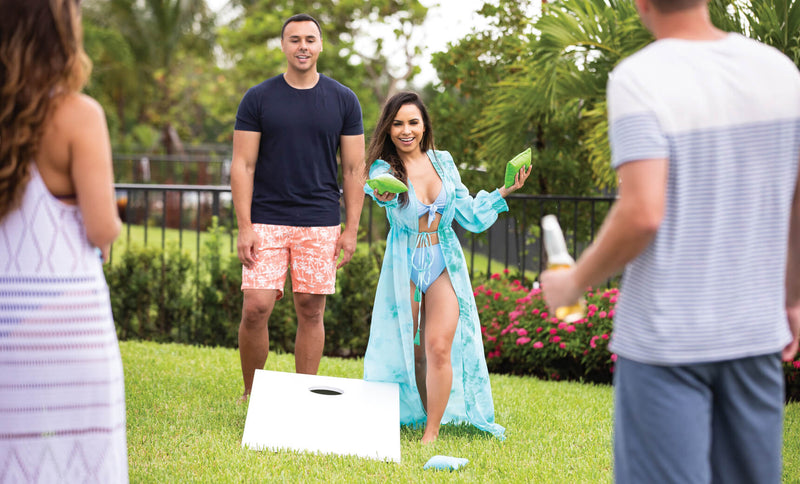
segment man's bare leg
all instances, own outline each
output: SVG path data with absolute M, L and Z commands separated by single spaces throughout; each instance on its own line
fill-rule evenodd
M 268 356 L 269 348 L 268 321 L 278 295 L 278 290 L 250 289 L 243 290 L 244 298 L 242 314 L 238 335 L 239 348 L 244 387 L 244 392 L 240 401 L 245 401 L 251 393 L 255 370 L 264 368 Z
M 300 293 L 293 293 L 298 324 L 295 346 L 295 359 L 296 373 L 315 375 L 318 370 L 324 347 L 325 335 L 323 319 L 326 300 L 326 295 Z

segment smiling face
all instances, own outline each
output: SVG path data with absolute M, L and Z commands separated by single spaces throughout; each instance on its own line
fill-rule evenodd
M 389 135 L 399 154 L 411 154 L 417 151 L 422 151 L 420 144 L 426 130 L 420 110 L 415 104 L 403 104 L 396 114 L 389 130 Z
M 296 71 L 298 73 L 306 73 L 310 71 L 316 71 L 316 66 L 319 55 L 322 50 L 322 43 L 321 34 L 315 23 L 311 21 L 295 21 L 286 25 L 281 42 L 281 48 L 287 59 L 288 69 Z

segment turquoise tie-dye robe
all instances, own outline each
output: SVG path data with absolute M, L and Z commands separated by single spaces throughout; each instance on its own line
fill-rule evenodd
M 447 194 L 447 202 L 437 231 L 447 270 L 458 300 L 460 314 L 451 353 L 453 385 L 441 424 L 467 422 L 504 440 L 504 429 L 494 422 L 494 409 L 488 371 L 485 360 L 480 323 L 465 259 L 458 239 L 452 227 L 453 219 L 470 232 L 482 232 L 494 223 L 499 213 L 509 210 L 506 202 L 497 189 L 491 193 L 481 191 L 474 199 L 462 182 L 457 168 L 449 152 L 429 150 L 428 155 L 442 181 Z M 370 335 L 364 363 L 364 379 L 372 381 L 397 382 L 400 389 L 400 424 L 420 426 L 426 422 L 426 413 L 419 396 L 415 377 L 414 340 L 410 293 L 410 257 L 415 246 L 419 226 L 414 188 L 409 180 L 409 202 L 404 208 L 398 204 L 397 197 L 389 202 L 375 201 L 385 208 L 391 227 L 387 237 L 387 244 L 373 309 Z M 391 171 L 390 164 L 377 159 L 370 168 L 370 178 Z M 372 189 L 365 184 L 364 191 L 374 198 Z

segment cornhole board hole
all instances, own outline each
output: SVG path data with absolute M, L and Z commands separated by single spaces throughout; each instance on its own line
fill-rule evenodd
M 368 382 L 363 380 L 260 370 L 256 370 L 245 423 L 242 446 L 254 450 L 273 450 L 284 449 L 344 455 L 352 455 L 380 460 L 400 461 L 399 389 L 397 383 Z

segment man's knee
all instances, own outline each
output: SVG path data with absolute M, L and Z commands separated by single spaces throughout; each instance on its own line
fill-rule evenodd
M 267 294 L 251 294 L 244 297 L 242 316 L 242 324 L 250 328 L 257 328 L 266 326 L 269 318 L 274 307 L 275 302 L 275 298 Z
M 319 295 L 301 294 L 297 293 L 294 298 L 295 302 L 295 307 L 299 324 L 322 324 L 325 307 L 325 295 Z

